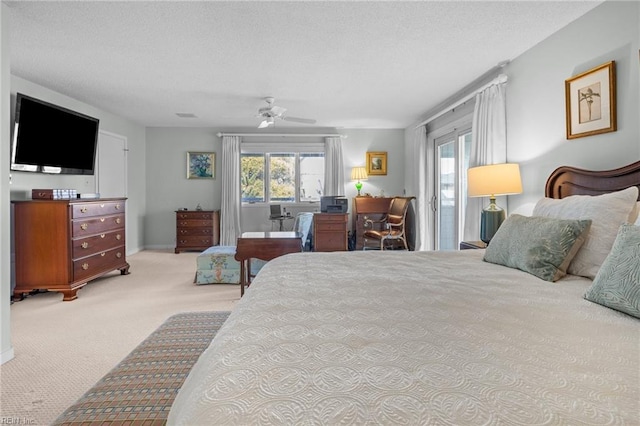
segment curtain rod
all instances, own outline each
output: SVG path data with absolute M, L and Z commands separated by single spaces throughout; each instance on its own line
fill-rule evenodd
M 476 96 L 477 93 L 481 92 L 491 86 L 507 82 L 508 78 L 505 74 L 501 74 L 488 83 L 475 90 L 469 94 L 458 100 L 446 108 L 439 112 L 424 120 L 415 126 L 416 129 L 432 121 L 466 102 Z
M 332 137 L 347 138 L 347 135 L 337 134 L 324 134 L 302 133 L 244 133 L 224 133 L 221 132 L 217 133 L 217 137 L 230 136 L 253 137 Z

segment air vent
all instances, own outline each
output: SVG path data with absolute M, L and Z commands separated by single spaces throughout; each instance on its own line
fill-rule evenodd
M 191 113 L 182 113 L 178 112 L 180 113 L 176 113 L 177 116 L 181 118 L 197 118 L 197 116 L 195 114 Z

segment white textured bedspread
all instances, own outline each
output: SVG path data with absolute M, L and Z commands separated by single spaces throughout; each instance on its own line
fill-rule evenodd
M 262 269 L 212 343 L 194 367 L 173 404 L 168 423 L 172 425 L 331 425 L 342 424 L 373 425 L 405 424 L 418 425 L 530 425 L 534 424 L 601 425 L 640 425 L 640 320 L 586 301 L 582 296 L 592 281 L 570 276 L 551 284 L 526 273 L 482 261 L 482 249 L 456 252 L 378 252 L 304 253 L 289 255 L 273 260 Z

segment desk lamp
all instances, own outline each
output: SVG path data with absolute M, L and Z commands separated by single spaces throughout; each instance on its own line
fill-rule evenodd
M 352 182 L 353 180 L 357 181 L 355 185 L 355 186 L 357 190 L 357 196 L 361 196 L 361 193 L 360 193 L 362 186 L 361 180 L 367 180 L 368 178 L 367 172 L 365 167 L 353 167 L 351 171 L 351 178 Z
M 488 244 L 502 223 L 505 219 L 505 211 L 495 204 L 496 196 L 522 193 L 522 186 L 519 168 L 519 165 L 514 163 L 504 163 L 470 168 L 467 172 L 468 192 L 468 197 L 490 197 L 490 204 L 482 210 L 481 219 L 480 239 L 484 242 Z

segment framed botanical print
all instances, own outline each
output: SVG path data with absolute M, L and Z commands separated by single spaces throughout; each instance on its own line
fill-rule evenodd
M 366 152 L 366 163 L 367 173 L 369 176 L 374 175 L 387 175 L 387 152 Z
M 568 79 L 565 82 L 566 114 L 566 139 L 572 139 L 609 132 L 617 131 L 616 109 L 615 61 L 611 61 Z
M 215 152 L 187 152 L 187 179 L 215 179 Z

